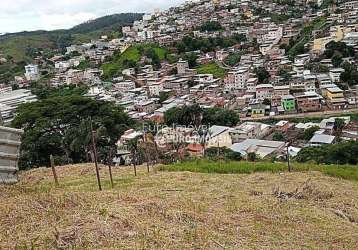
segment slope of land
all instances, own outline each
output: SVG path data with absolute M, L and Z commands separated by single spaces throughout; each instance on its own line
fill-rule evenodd
M 39 49 L 44 50 L 49 49 L 53 50 L 68 44 L 73 44 L 83 42 L 89 42 L 91 39 L 96 38 L 103 34 L 107 34 L 115 32 L 120 33 L 121 31 L 121 27 L 127 25 L 131 25 L 135 20 L 139 20 L 144 15 L 139 13 L 123 13 L 121 14 L 109 15 L 83 23 L 67 30 L 43 31 L 22 32 L 7 34 L 0 36 L 0 52 L 7 56 L 11 56 L 16 62 L 30 59 L 28 54 L 30 49 Z
M 146 249 L 274 249 L 318 249 L 354 249 L 358 244 L 358 183 L 327 176 L 319 172 L 284 173 L 218 174 L 179 172 L 152 172 L 148 175 L 144 167 L 140 168 L 138 177 L 133 176 L 131 168 L 114 168 L 115 188 L 110 190 L 107 171 L 105 167 L 100 168 L 105 191 L 97 191 L 96 182 L 93 165 L 79 165 L 57 168 L 61 186 L 55 189 L 50 169 L 38 169 L 21 173 L 21 182 L 13 186 L 0 186 L 0 249 L 18 248 L 63 249 L 69 248 L 82 249 Z
M 149 57 L 150 56 L 156 56 L 160 62 L 167 58 L 166 57 L 168 52 L 166 49 L 155 44 L 145 44 L 141 45 L 135 45 L 128 48 L 125 52 L 116 54 L 112 60 L 107 63 L 103 64 L 101 68 L 104 72 L 104 78 L 109 79 L 116 75 L 120 74 L 125 68 L 138 66 L 138 61 L 140 61 L 143 56 Z

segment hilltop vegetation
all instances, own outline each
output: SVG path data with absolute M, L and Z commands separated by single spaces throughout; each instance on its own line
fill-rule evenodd
M 220 67 L 217 63 L 213 62 L 210 63 L 201 65 L 197 68 L 198 75 L 199 74 L 214 74 L 212 75 L 216 78 L 224 78 L 227 72 L 226 70 Z
M 160 62 L 167 58 L 168 50 L 156 44 L 143 44 L 141 45 L 136 45 L 132 46 L 122 53 L 118 52 L 110 62 L 103 64 L 101 68 L 104 72 L 103 78 L 109 79 L 117 75 L 121 74 L 122 71 L 127 68 L 136 68 L 140 66 L 139 62 L 144 56 L 148 59 L 143 63 L 148 63 L 153 65 L 156 67 L 160 67 Z
M 139 168 L 138 176 L 134 177 L 131 169 L 114 168 L 113 173 L 115 185 L 114 189 L 110 189 L 107 167 L 102 166 L 100 170 L 104 191 L 97 192 L 94 166 L 90 164 L 64 167 L 58 167 L 60 186 L 55 187 L 50 169 L 38 169 L 21 173 L 19 185 L 1 187 L 0 198 L 0 248 L 39 249 L 211 249 L 295 249 L 299 248 L 314 249 L 354 249 L 358 244 L 358 232 L 357 228 L 358 216 L 358 183 L 325 176 L 317 172 L 293 173 L 276 173 L 232 174 L 228 175 L 181 172 L 156 172 L 146 173 L 145 167 Z
M 8 56 L 11 56 L 16 62 L 25 60 L 26 61 L 31 60 L 31 55 L 28 53 L 33 49 L 37 49 L 43 51 L 49 49 L 51 50 L 62 49 L 66 46 L 82 42 L 89 42 L 92 38 L 97 38 L 101 35 L 110 35 L 119 36 L 121 32 L 121 26 L 130 25 L 136 20 L 140 19 L 143 15 L 138 13 L 125 13 L 123 14 L 119 14 L 111 15 L 92 20 L 74 27 L 68 30 L 42 31 L 22 32 L 7 34 L 0 36 L 0 52 Z

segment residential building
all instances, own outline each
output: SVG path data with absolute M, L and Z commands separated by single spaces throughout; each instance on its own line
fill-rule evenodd
M 315 134 L 310 140 L 308 144 L 308 146 L 314 147 L 315 146 L 319 146 L 333 144 L 335 141 L 335 136 L 328 135 L 324 134 Z
M 25 66 L 25 78 L 29 81 L 34 81 L 38 80 L 40 76 L 39 71 L 38 65 L 28 64 L 30 65 Z
M 272 154 L 277 154 L 284 150 L 285 146 L 285 142 L 272 141 L 266 140 L 250 139 L 248 139 L 242 142 L 233 144 L 230 148 L 232 150 L 239 153 L 244 156 L 246 156 L 250 153 L 254 153 L 260 157 L 260 158 L 264 158 L 274 155 Z
M 232 146 L 232 139 L 230 135 L 230 132 L 232 128 L 224 126 L 217 126 L 215 125 L 209 128 L 209 137 L 207 141 L 207 148 L 216 147 L 225 147 L 230 148 L 228 147 Z
M 334 88 L 327 88 L 326 91 L 327 104 L 330 108 L 335 109 L 343 109 L 346 107 L 347 103 L 347 101 L 344 96 L 344 91 L 337 87 L 332 87 Z
M 274 90 L 273 85 L 271 84 L 260 84 L 256 86 L 256 98 L 261 99 L 269 99 L 271 100 Z
M 334 68 L 329 71 L 329 75 L 331 79 L 332 82 L 335 83 L 340 82 L 340 76 L 344 71 L 344 69 L 340 68 Z
M 320 111 L 322 107 L 321 102 L 321 98 L 317 93 L 313 92 L 305 92 L 305 93 L 297 95 L 296 98 L 297 110 L 300 112 L 311 112 Z
M 296 110 L 296 101 L 294 96 L 290 95 L 283 95 L 281 99 L 281 104 L 285 112 L 295 112 Z

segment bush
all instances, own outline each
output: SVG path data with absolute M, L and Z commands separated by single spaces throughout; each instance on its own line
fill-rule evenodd
M 219 148 L 217 147 L 213 147 L 206 150 L 205 154 L 207 158 L 214 160 L 220 160 L 220 159 L 228 161 L 241 161 L 242 159 L 242 157 L 240 153 L 233 151 L 230 149 L 225 147 Z
M 297 162 L 306 162 L 313 161 L 317 163 L 334 164 L 350 164 L 354 165 L 358 164 L 358 142 L 354 141 L 346 142 L 333 145 L 329 145 L 318 147 L 309 147 L 302 149 L 296 157 Z

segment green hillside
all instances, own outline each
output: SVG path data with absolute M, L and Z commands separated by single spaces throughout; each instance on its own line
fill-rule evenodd
M 120 74 L 122 70 L 126 68 L 139 66 L 139 62 L 143 56 L 145 56 L 151 59 L 157 59 L 158 61 L 162 61 L 166 58 L 168 53 L 167 49 L 163 48 L 158 45 L 154 44 L 145 44 L 143 45 L 136 45 L 129 48 L 124 52 L 122 54 L 118 53 L 111 61 L 107 63 L 102 65 L 102 69 L 104 72 L 104 78 L 109 79 L 116 75 Z
M 226 74 L 226 70 L 220 67 L 217 63 L 214 62 L 206 64 L 202 65 L 201 65 L 197 68 L 197 72 L 200 74 L 214 74 L 212 75 L 216 78 L 224 78 L 225 74 Z
M 124 13 L 122 14 L 116 14 L 103 17 L 78 25 L 68 30 L 42 31 L 22 32 L 7 34 L 0 36 L 0 52 L 5 56 L 11 56 L 14 60 L 16 62 L 24 60 L 28 62 L 31 58 L 31 49 L 38 49 L 42 50 L 49 49 L 61 49 L 73 43 L 89 42 L 92 38 L 97 38 L 101 35 L 107 35 L 116 36 L 120 35 L 121 27 L 126 25 L 130 25 L 136 20 L 140 19 L 143 15 L 138 13 Z

